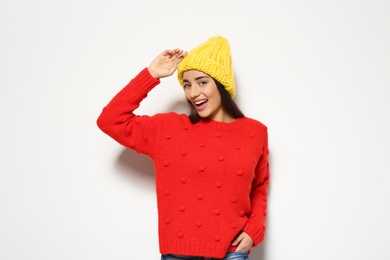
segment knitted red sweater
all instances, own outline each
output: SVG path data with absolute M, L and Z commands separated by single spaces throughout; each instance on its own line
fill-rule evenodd
M 229 251 L 233 250 L 231 244 L 237 234 L 243 231 L 250 235 L 256 246 L 264 239 L 267 199 L 267 189 L 269 177 L 267 154 L 268 156 L 267 128 L 258 121 L 245 117 L 236 119 L 233 123 L 225 123 L 204 119 L 195 124 L 191 123 L 187 115 L 172 113 L 159 114 L 152 116 L 135 116 L 133 112 L 151 89 L 161 82 L 152 77 L 147 69 L 143 69 L 124 89 L 119 92 L 103 110 L 97 121 L 99 128 L 124 146 L 149 156 L 153 159 L 156 170 L 156 187 L 158 207 L 159 240 L 160 252 L 164 254 L 174 254 L 222 258 Z

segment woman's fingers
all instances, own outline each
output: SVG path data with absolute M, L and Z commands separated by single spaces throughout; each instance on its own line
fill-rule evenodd
M 172 61 L 173 61 L 180 57 L 184 52 L 184 51 L 178 48 L 171 50 L 166 50 L 164 51 L 164 55 L 165 55 Z
M 251 237 L 246 233 L 245 232 L 241 232 L 232 243 L 233 246 L 237 246 L 236 252 L 246 252 L 250 250 L 250 249 L 253 245 L 253 241 Z
M 153 77 L 157 78 L 161 78 L 166 77 L 172 75 L 181 61 L 187 54 L 188 53 L 178 48 L 174 49 L 168 49 L 164 51 L 153 60 L 149 67 L 149 71 Z

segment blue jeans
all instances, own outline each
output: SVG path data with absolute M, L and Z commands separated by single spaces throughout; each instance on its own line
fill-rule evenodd
M 191 256 L 171 255 L 163 255 L 161 256 L 161 260 L 249 260 L 248 253 L 246 252 L 228 252 L 224 258 L 215 258 L 199 257 Z

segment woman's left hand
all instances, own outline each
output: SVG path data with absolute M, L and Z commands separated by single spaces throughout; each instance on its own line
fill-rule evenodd
M 254 243 L 251 237 L 245 232 L 241 232 L 232 243 L 233 246 L 238 246 L 235 251 L 238 252 L 247 252 L 250 250 Z

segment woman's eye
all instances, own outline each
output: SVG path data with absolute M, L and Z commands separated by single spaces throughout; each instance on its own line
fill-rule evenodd
M 185 84 L 184 83 L 183 88 L 185 88 L 189 87 L 189 84 Z
M 202 81 L 198 83 L 200 84 L 198 85 L 203 85 L 208 83 L 206 81 Z

